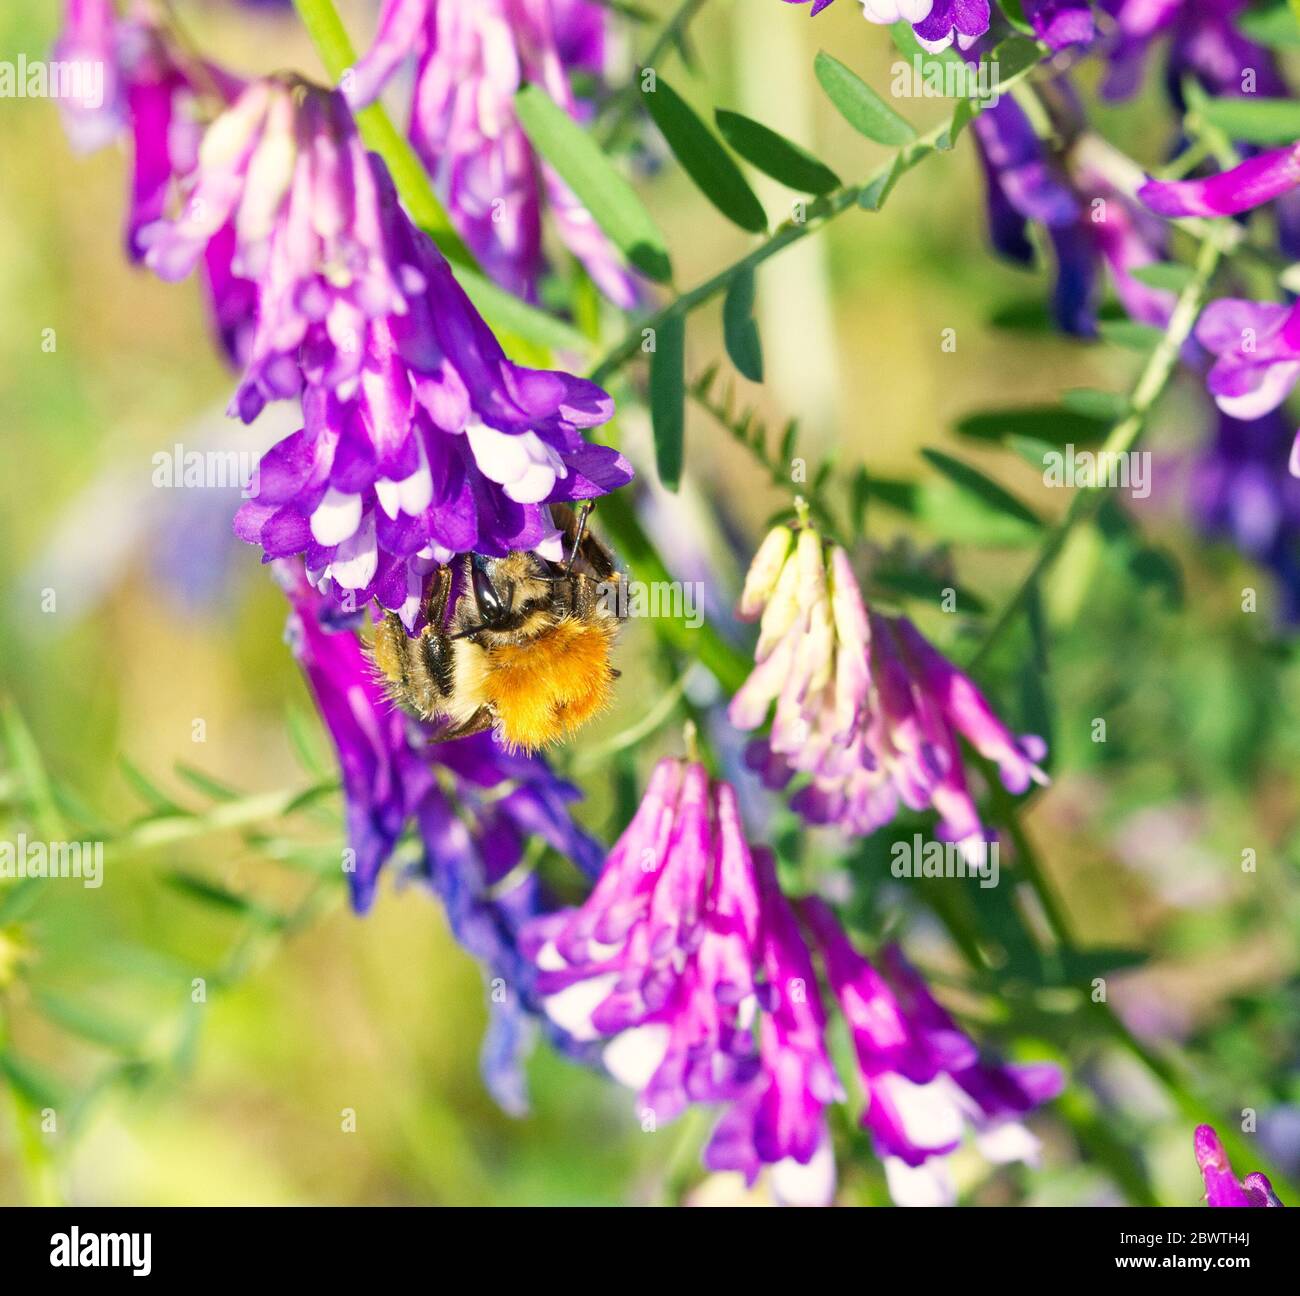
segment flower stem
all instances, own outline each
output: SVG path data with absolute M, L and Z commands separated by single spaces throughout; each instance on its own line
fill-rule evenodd
M 1223 254 L 1216 240 L 1206 240 L 1199 248 L 1193 276 L 1180 295 L 1162 339 L 1150 355 L 1137 380 L 1125 415 L 1114 425 L 1099 452 L 1099 460 L 1128 452 L 1144 433 L 1150 413 L 1167 386 L 1177 366 L 1178 356 L 1200 311 L 1210 281 Z M 969 671 L 977 669 L 1013 623 L 1047 569 L 1051 566 L 1076 526 L 1089 519 L 1099 510 L 1104 498 L 1104 483 L 1077 488 L 1063 517 L 1051 528 L 1031 567 L 964 668 Z

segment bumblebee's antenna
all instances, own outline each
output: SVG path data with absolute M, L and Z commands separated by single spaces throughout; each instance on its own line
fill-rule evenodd
M 594 503 L 590 499 L 583 502 L 577 517 L 574 538 L 565 566 L 565 575 L 570 574 L 576 560 L 588 519 L 594 507 Z

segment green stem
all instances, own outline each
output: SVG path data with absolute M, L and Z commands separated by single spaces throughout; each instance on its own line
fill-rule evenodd
M 1193 276 L 1178 299 L 1164 335 L 1140 373 L 1128 405 L 1128 412 L 1115 424 L 1101 448 L 1100 456 L 1124 454 L 1140 439 L 1153 408 L 1167 386 L 1177 366 L 1179 352 L 1189 336 L 1223 252 L 1215 240 L 1206 240 L 1199 248 Z M 1056 558 L 1074 529 L 1096 513 L 1105 498 L 1103 484 L 1077 488 L 1064 515 L 1051 529 L 1028 572 L 1005 605 L 979 647 L 966 665 L 966 670 L 977 670 L 1023 609 L 1035 587 Z
M 896 173 L 909 169 L 927 155 L 940 149 L 940 144 L 951 139 L 957 121 L 956 109 L 946 120 L 899 149 L 861 184 L 845 186 L 808 204 L 802 219 L 785 221 L 760 246 L 638 324 L 592 369 L 591 380 L 601 383 L 641 352 L 644 330 L 661 328 L 665 322 L 687 315 L 723 292 L 737 275 L 753 270 L 780 252 L 816 232 L 838 216 L 858 206 L 864 197 L 891 183 Z M 1006 92 L 1019 83 L 1039 65 L 1033 63 L 998 85 L 999 92 Z M 970 104 L 971 118 L 983 111 L 980 104 Z

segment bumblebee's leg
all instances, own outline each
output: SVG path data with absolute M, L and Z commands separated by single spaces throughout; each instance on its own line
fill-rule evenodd
M 407 637 L 405 629 L 397 615 L 390 610 L 375 628 L 372 650 L 375 663 L 385 678 L 391 683 L 407 691 L 410 683 L 407 665 Z
M 454 661 L 455 647 L 450 637 L 444 631 L 431 624 L 425 627 L 421 634 L 418 651 L 429 680 L 439 696 L 444 699 L 451 696 L 453 689 Z
M 441 632 L 446 629 L 445 619 L 452 583 L 452 573 L 448 566 L 439 566 L 431 586 L 427 608 L 427 623 Z
M 447 730 L 437 734 L 430 740 L 431 744 L 444 742 L 480 733 L 491 728 L 494 723 L 494 718 L 488 707 L 480 707 L 475 713 L 464 725 Z

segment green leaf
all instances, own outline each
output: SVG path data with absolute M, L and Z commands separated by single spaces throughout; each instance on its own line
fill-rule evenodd
M 1013 438 L 1031 437 L 1049 444 L 1087 444 L 1100 440 L 1105 434 L 1112 420 L 1061 407 L 1047 406 L 1029 406 L 975 412 L 960 419 L 954 428 L 961 435 L 984 441 L 1007 441 Z
M 734 151 L 764 174 L 795 191 L 821 195 L 840 187 L 841 182 L 837 174 L 806 150 L 761 123 L 733 111 L 717 109 L 714 117 L 723 136 Z
M 14 1092 L 30 1106 L 37 1109 L 52 1108 L 57 1111 L 66 1108 L 69 1091 L 62 1081 L 39 1065 L 8 1051 L 0 1052 L 0 1072 L 9 1083 Z
M 229 913 L 256 919 L 272 926 L 283 925 L 283 918 L 254 901 L 240 895 L 219 884 L 196 875 L 179 871 L 173 871 L 164 875 L 164 881 L 176 890 L 194 900 Z
M 1245 96 L 1240 98 L 1206 99 L 1202 111 L 1206 119 L 1234 141 L 1261 144 L 1293 144 L 1300 136 L 1300 101 Z
M 942 151 L 951 150 L 963 131 L 976 114 L 976 108 L 972 100 L 964 98 L 958 101 L 954 109 L 949 127 L 937 143 L 936 147 Z
M 494 327 L 498 333 L 513 335 L 547 349 L 586 352 L 590 345 L 589 339 L 568 324 L 523 301 L 477 272 L 461 266 L 455 266 L 454 276 L 474 305 Z
M 934 467 L 963 492 L 978 500 L 990 509 L 1034 528 L 1042 526 L 1039 518 L 1025 505 L 978 469 L 937 450 L 923 447 L 922 454 Z
M 215 801 L 229 801 L 237 799 L 241 794 L 227 785 L 196 768 L 177 762 L 173 767 L 176 776 L 187 783 L 201 794 Z
M 1124 348 L 1140 352 L 1150 352 L 1162 341 L 1164 335 L 1162 330 L 1149 325 L 1129 320 L 1117 320 L 1115 321 L 1102 321 L 1099 325 L 1099 333 L 1103 340 Z
M 149 805 L 151 813 L 172 816 L 182 817 L 190 813 L 179 805 L 126 757 L 122 755 L 119 759 L 120 767 L 125 778 L 142 800 Z
M 721 213 L 741 228 L 753 233 L 762 233 L 767 227 L 767 220 L 761 204 L 731 156 L 695 112 L 662 77 L 655 76 L 651 89 L 642 89 L 642 97 L 648 111 L 680 163 L 701 191 Z
M 631 186 L 599 148 L 589 131 L 578 124 L 537 86 L 528 84 L 517 93 L 515 103 L 521 124 L 535 148 L 574 191 L 597 224 L 628 257 L 631 262 L 651 278 L 662 283 L 671 277 L 671 264 L 662 235 Z
M 141 1034 L 139 1030 L 106 1016 L 98 1007 L 94 1007 L 45 992 L 37 994 L 37 1003 L 43 1016 L 66 1031 L 90 1042 L 123 1052 L 133 1052 L 140 1046 Z
M 656 330 L 655 347 L 650 364 L 650 410 L 655 445 L 656 465 L 660 481 L 667 490 L 676 490 L 680 483 L 684 452 L 685 396 L 685 321 L 680 315 L 671 315 Z
M 1088 388 L 1073 388 L 1065 391 L 1061 396 L 1062 405 L 1071 412 L 1089 419 L 1110 423 L 1116 422 L 1128 412 L 1128 398 L 1123 394 Z
M 886 104 L 876 92 L 847 67 L 824 51 L 816 55 L 815 70 L 818 81 L 839 112 L 859 133 L 876 142 L 900 148 L 916 139 L 916 131 L 907 121 Z
M 1189 267 L 1180 263 L 1168 262 L 1159 262 L 1139 267 L 1130 272 L 1131 277 L 1152 288 L 1179 293 L 1192 281 L 1195 272 Z
M 723 309 L 724 340 L 728 354 L 737 370 L 750 381 L 760 384 L 763 380 L 763 361 L 761 341 L 757 325 L 752 314 L 755 296 L 755 275 L 753 269 L 746 269 L 734 276 L 726 294 Z
M 6 700 L 1 715 L 5 745 L 10 762 L 21 778 L 24 790 L 32 805 L 37 826 L 48 840 L 61 840 L 64 836 L 63 821 L 54 796 L 53 787 L 34 739 L 20 712 L 14 704 Z
M 1044 54 L 1043 48 L 1035 39 L 1018 34 L 1009 37 L 1000 43 L 992 52 L 991 59 L 997 66 L 997 80 L 995 89 L 999 89 L 1023 72 L 1040 62 Z
M 1027 19 L 1020 0 L 998 0 L 998 6 L 1010 25 L 1019 32 L 1032 34 L 1034 29 Z
M 1300 47 L 1300 23 L 1291 7 L 1284 3 L 1266 9 L 1252 10 L 1238 16 L 1234 21 L 1239 31 L 1250 40 L 1272 48 L 1289 48 Z
M 886 591 L 921 600 L 939 604 L 950 589 L 956 597 L 957 610 L 964 614 L 979 614 L 988 610 L 985 602 L 972 592 L 950 581 L 922 571 L 876 567 L 871 573 L 871 581 Z

